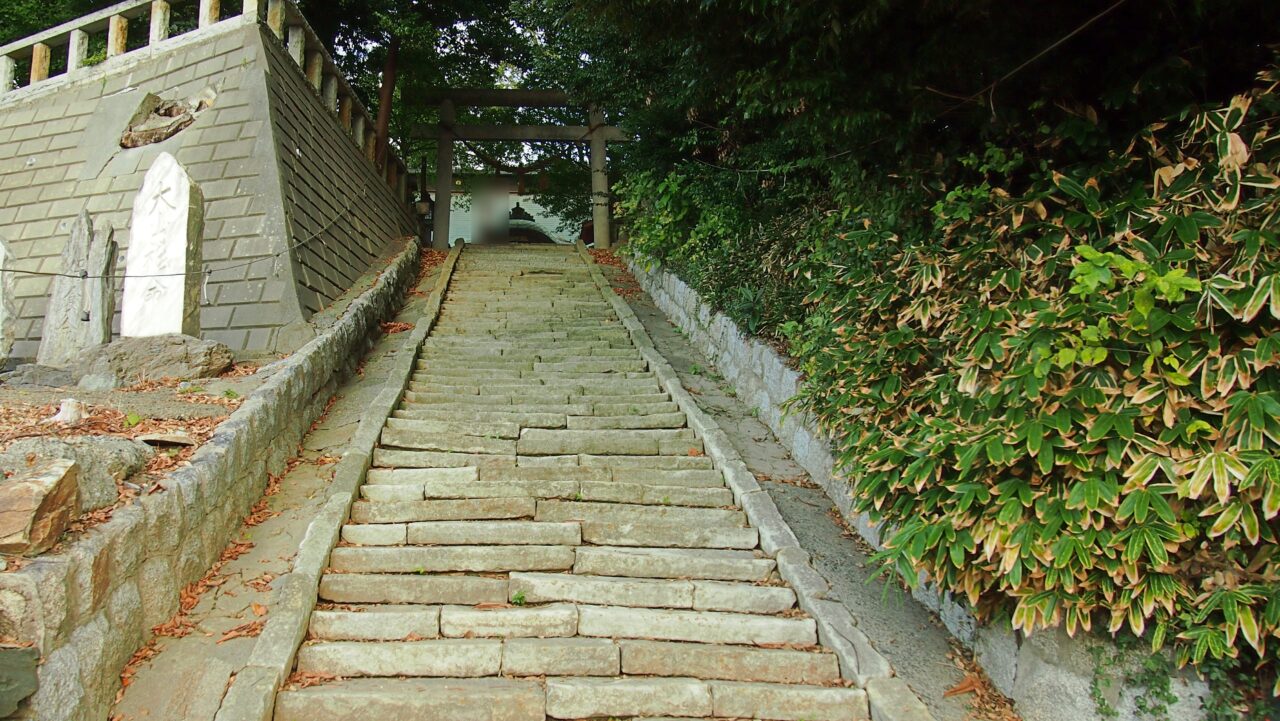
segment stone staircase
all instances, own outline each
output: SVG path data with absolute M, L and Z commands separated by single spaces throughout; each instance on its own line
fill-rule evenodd
M 367 477 L 322 580 L 307 639 L 297 655 L 297 673 L 320 684 L 288 686 L 277 695 L 275 721 L 410 719 L 425 721 L 700 718 L 838 721 L 868 718 L 866 693 L 842 678 L 837 656 L 818 645 L 816 622 L 798 609 L 796 594 L 783 583 L 748 520 L 678 407 L 657 381 L 575 251 L 565 247 L 471 248 L 461 255 L 438 322 L 423 346 L 403 402 L 387 421 Z

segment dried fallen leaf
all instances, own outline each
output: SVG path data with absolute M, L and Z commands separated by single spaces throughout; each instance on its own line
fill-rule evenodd
M 264 625 L 264 621 L 258 620 L 245 623 L 228 630 L 222 636 L 217 642 L 219 645 L 234 638 L 249 637 L 257 637 L 261 632 Z
M 251 610 L 254 615 L 258 617 L 265 616 L 268 612 L 267 607 L 261 604 L 255 602 L 251 604 Z

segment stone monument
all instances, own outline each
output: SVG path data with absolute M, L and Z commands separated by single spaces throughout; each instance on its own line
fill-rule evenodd
M 71 366 L 84 349 L 110 342 L 115 290 L 114 272 L 117 247 L 110 227 L 95 232 L 89 214 L 82 211 L 73 223 L 70 237 L 62 252 L 62 276 L 56 277 L 51 286 L 49 307 L 45 317 L 37 359 L 39 365 L 63 368 Z
M 121 336 L 132 337 L 178 334 L 198 337 L 200 333 L 200 300 L 203 218 L 203 194 L 172 154 L 162 152 L 148 171 L 133 206 L 122 303 Z
M 15 311 L 13 275 L 10 271 L 14 257 L 4 239 L 0 237 L 0 368 L 4 368 L 14 341 Z

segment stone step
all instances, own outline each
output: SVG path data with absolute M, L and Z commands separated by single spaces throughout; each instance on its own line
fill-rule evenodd
M 538 373 L 546 372 L 561 373 L 600 373 L 641 372 L 649 370 L 648 363 L 643 360 L 608 359 L 610 360 L 542 362 L 535 363 L 533 370 Z
M 762 721 L 793 721 L 799 719 L 807 721 L 862 721 L 870 718 L 866 693 L 863 689 L 724 681 L 709 681 L 714 705 L 711 713 L 718 717 L 758 719 Z
M 592 430 L 588 431 L 570 430 L 524 429 L 517 442 L 517 452 L 522 455 L 594 454 L 623 455 L 664 455 L 687 452 L 691 449 L 701 450 L 701 444 L 690 429 L 669 430 Z
M 709 488 L 613 482 L 582 482 L 580 486 L 578 500 L 644 504 L 718 508 L 733 505 L 734 499 L 732 492 L 725 488 Z
M 534 520 L 551 522 L 576 521 L 613 523 L 623 523 L 642 518 L 647 522 L 682 523 L 705 526 L 728 526 L 747 527 L 747 521 L 744 513 L 736 510 L 696 508 L 673 506 L 653 506 L 636 504 L 547 500 L 538 500 Z M 443 520 L 445 519 L 388 519 L 387 523 L 397 520 Z
M 384 468 L 444 468 L 493 465 L 515 467 L 517 457 L 509 455 L 485 455 L 432 451 L 420 451 L 397 449 L 374 448 L 373 466 Z
M 370 484 L 404 485 L 413 483 L 424 484 L 430 482 L 473 482 L 479 478 L 479 468 L 466 466 L 450 468 L 373 468 L 368 471 L 365 483 Z
M 504 646 L 502 673 L 508 676 L 617 676 L 620 668 L 619 646 L 611 640 L 578 638 L 556 638 L 536 639 L 508 639 Z
M 724 487 L 724 478 L 720 471 L 707 469 L 681 469 L 671 470 L 648 468 L 631 468 L 616 466 L 611 468 L 611 479 L 618 482 L 653 485 L 695 487 L 709 488 Z
M 516 452 L 517 440 L 468 435 L 427 432 L 398 428 L 389 426 L 383 430 L 380 441 L 382 446 L 409 449 L 457 453 L 478 454 L 511 455 Z
M 784 587 L 683 579 L 646 579 L 572 574 L 566 573 L 512 572 L 509 577 L 511 595 L 528 603 L 572 602 L 591 605 L 683 609 L 766 615 L 780 613 L 795 608 L 795 593 Z
M 491 423 L 512 423 L 522 427 L 541 428 L 564 428 L 566 424 L 566 414 L 531 412 L 510 412 L 506 409 L 480 410 L 472 408 L 449 408 L 442 405 L 434 406 L 417 406 L 394 411 L 393 418 L 429 421 Z
M 515 545 L 488 545 L 484 546 L 468 546 L 342 547 L 334 548 L 330 557 L 330 570 L 349 573 L 432 573 L 477 572 L 484 573 L 535 570 L 567 570 L 574 565 L 575 548 L 566 546 Z
M 427 545 L 529 545 L 572 546 L 581 545 L 581 525 L 576 523 L 546 523 L 526 521 L 439 521 L 407 524 L 407 543 Z
M 493 482 L 463 481 L 434 481 L 416 484 L 391 485 L 387 484 L 369 485 L 361 489 L 363 498 L 373 501 L 407 501 L 428 499 L 501 498 L 509 497 L 574 499 L 582 496 L 580 485 L 577 481 L 515 481 Z M 684 489 L 689 490 L 711 490 L 707 489 Z
M 508 599 L 508 580 L 473 576 L 443 575 L 324 573 L 319 584 L 319 597 L 323 600 L 338 603 L 377 604 L 458 604 L 503 603 Z
M 325 642 L 304 644 L 298 651 L 298 670 L 304 674 L 319 672 L 347 677 L 360 676 L 447 676 L 456 677 L 497 676 L 502 669 L 502 641 L 486 639 L 440 639 L 436 640 L 411 640 L 407 642 Z
M 419 390 L 409 390 L 405 392 L 402 407 L 409 408 L 419 405 L 435 405 L 443 403 L 480 407 L 509 407 L 517 404 L 523 407 L 544 409 L 543 412 L 560 412 L 561 408 L 578 410 L 591 407 L 585 401 L 577 402 L 582 396 L 575 396 L 571 403 L 569 394 L 561 392 L 521 392 L 516 395 L 501 394 L 464 395 L 445 392 L 438 392 L 418 384 L 411 384 Z
M 815 621 L 809 618 L 790 618 L 749 614 L 658 608 L 627 608 L 616 606 L 602 606 L 580 605 L 578 631 L 581 636 L 699 642 L 704 643 L 753 645 L 791 644 L 805 646 L 815 645 L 817 641 Z
M 547 403 L 529 402 L 522 398 L 515 401 L 500 402 L 493 399 L 505 396 L 457 396 L 439 393 L 421 393 L 406 391 L 404 399 L 401 403 L 400 410 L 461 411 L 497 412 L 526 414 L 587 415 L 592 414 L 592 406 L 575 396 L 575 403 Z
M 502 637 L 506 638 L 529 637 L 539 638 L 570 637 L 576 635 L 578 614 L 576 605 L 557 603 L 540 606 L 478 609 L 468 606 L 449 605 L 442 608 L 439 622 L 440 634 L 445 637 L 470 638 Z
M 714 463 L 711 458 L 704 456 L 617 456 L 586 454 L 579 454 L 578 465 L 590 467 L 607 467 L 615 469 L 615 480 L 627 480 L 616 475 L 617 469 L 634 469 L 638 471 L 661 470 L 714 470 Z
M 710 686 L 696 679 L 619 678 L 615 679 L 583 678 L 548 678 L 546 682 L 546 716 L 556 719 L 576 719 L 651 716 L 706 717 L 712 715 L 713 704 Z
M 356 607 L 356 610 L 316 610 L 310 615 L 309 636 L 320 640 L 377 641 L 403 640 L 408 637 L 434 638 L 439 635 L 440 606 L 395 606 L 373 605 Z
M 697 548 L 720 548 L 750 550 L 758 546 L 758 532 L 752 528 L 725 526 L 704 527 L 681 523 L 658 523 L 643 521 L 627 521 L 614 523 L 589 522 L 580 524 L 582 540 L 595 545 L 620 546 Z
M 602 416 L 569 416 L 567 420 L 567 429 L 572 430 L 642 429 L 666 429 L 683 428 L 687 421 L 685 414 L 681 412 L 644 415 Z
M 611 482 L 614 474 L 611 469 L 600 467 L 589 468 L 576 465 L 576 457 L 573 457 L 574 465 L 527 466 L 511 468 L 503 468 L 497 467 L 480 469 L 478 479 L 482 482 L 566 481 L 589 482 Z
M 678 412 L 679 408 L 664 391 L 654 393 L 628 394 L 606 394 L 584 395 L 576 399 L 579 403 L 591 403 L 594 407 L 593 412 L 579 415 L 633 415 Z
M 428 373 L 416 373 L 411 377 L 410 388 L 416 392 L 448 392 L 466 395 L 499 394 L 514 394 L 532 391 L 565 393 L 573 395 L 644 396 L 663 392 L 655 379 L 618 379 L 605 383 L 587 383 L 543 378 L 527 374 L 519 378 L 487 379 L 476 381 L 459 378 L 435 376 Z
M 545 691 L 539 682 L 496 678 L 467 679 L 381 678 L 358 678 L 340 680 L 300 689 L 283 691 L 277 696 L 274 721 L 386 721 L 390 719 L 421 721 L 545 721 Z
M 402 432 L 459 435 L 478 435 L 482 438 L 520 438 L 520 424 L 516 423 L 475 423 L 475 421 L 449 421 L 402 419 L 402 417 L 388 417 L 387 424 L 388 429 L 404 430 Z
M 706 644 L 624 640 L 618 642 L 621 652 L 621 670 L 624 674 L 642 676 L 689 676 L 704 679 L 819 685 L 837 684 L 841 677 L 835 654 L 827 653 Z
M 530 498 L 498 498 L 494 499 L 472 499 L 384 502 L 358 501 L 352 505 L 351 520 L 355 523 L 401 523 L 421 521 L 504 519 L 527 518 L 535 515 L 536 501 Z M 571 519 L 557 518 L 546 520 L 562 521 Z
M 589 546 L 578 549 L 573 569 L 575 574 L 585 574 L 624 577 L 732 580 L 754 582 L 768 580 L 776 564 L 772 559 L 757 558 L 749 551 L 677 548 L 639 548 Z

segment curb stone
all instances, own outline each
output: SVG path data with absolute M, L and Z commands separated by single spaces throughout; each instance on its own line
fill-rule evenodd
M 214 721 L 270 721 L 274 713 L 274 699 L 292 667 L 299 646 L 305 637 L 323 569 L 357 493 L 360 482 L 367 470 L 383 424 L 391 414 L 408 384 L 420 345 L 437 321 L 442 301 L 463 246 L 459 244 L 449 253 L 430 296 L 423 316 L 397 354 L 385 385 L 361 419 L 356 432 L 335 471 L 328 500 L 308 527 L 299 548 L 294 567 L 273 596 L 270 606 L 271 612 L 245 667 L 234 677 Z
M 893 672 L 887 660 L 873 648 L 865 634 L 857 628 L 851 614 L 841 603 L 816 596 L 829 591 L 829 585 L 809 563 L 809 556 L 796 542 L 793 546 L 775 525 L 779 520 L 791 539 L 795 538 L 771 498 L 765 492 L 746 500 L 752 493 L 748 491 L 741 495 L 746 502 L 742 507 L 752 525 L 761 530 L 761 545 L 765 548 L 765 525 L 782 538 L 772 538 L 770 543 L 787 543 L 772 551 L 777 557 L 779 572 L 794 587 L 800 607 L 816 619 L 821 642 L 836 653 L 844 677 L 867 689 L 869 703 L 885 706 L 890 700 L 880 701 L 882 690 L 869 681 L 890 678 Z M 633 342 L 688 419 L 689 426 L 699 431 L 708 455 L 722 465 L 728 483 L 738 499 L 740 490 L 746 490 L 747 484 L 738 469 L 741 459 L 717 423 L 694 403 L 667 360 L 657 352 L 634 311 L 615 292 L 580 240 L 576 248 L 588 266 L 594 281 L 631 334 Z M 925 708 L 923 717 L 905 717 L 903 721 L 922 721 L 933 718 Z M 756 491 L 761 490 L 752 475 L 751 483 Z M 901 691 L 899 687 L 887 686 L 889 692 Z

